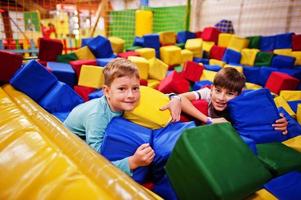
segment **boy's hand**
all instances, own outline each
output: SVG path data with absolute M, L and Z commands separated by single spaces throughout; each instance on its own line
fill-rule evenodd
M 179 98 L 172 98 L 168 104 L 160 108 L 161 111 L 168 109 L 169 109 L 172 117 L 172 122 L 176 122 L 180 120 L 181 108 L 181 99 Z
M 138 167 L 142 166 L 146 166 L 150 164 L 153 161 L 155 154 L 153 150 L 148 143 L 145 143 L 138 147 L 136 151 L 133 155 L 129 157 L 129 166 L 132 171 Z
M 275 123 L 271 125 L 273 126 L 275 130 L 277 130 L 281 131 L 283 135 L 286 135 L 288 132 L 287 128 L 288 124 L 288 122 L 286 118 L 284 117 L 283 113 L 280 113 L 281 118 L 275 121 Z
M 213 124 L 218 123 L 223 123 L 228 122 L 226 119 L 221 117 L 222 118 L 213 118 L 212 121 Z

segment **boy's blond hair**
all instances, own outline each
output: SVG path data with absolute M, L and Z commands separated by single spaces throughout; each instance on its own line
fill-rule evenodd
M 213 85 L 220 87 L 225 88 L 231 91 L 235 91 L 239 93 L 237 94 L 240 94 L 242 90 L 245 86 L 246 79 L 244 75 L 235 69 L 235 68 L 230 67 L 228 68 L 224 68 L 217 72 L 217 73 L 215 76 L 213 83 Z
M 126 76 L 130 77 L 134 77 L 138 79 L 140 79 L 138 70 L 135 64 L 128 60 L 123 58 L 117 58 L 113 60 L 106 65 L 103 71 L 104 77 L 104 84 L 108 86 L 110 86 L 113 81 L 117 78 Z

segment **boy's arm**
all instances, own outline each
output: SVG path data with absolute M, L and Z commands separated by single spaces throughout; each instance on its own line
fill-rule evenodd
M 127 157 L 125 158 L 120 160 L 114 161 L 112 161 L 112 164 L 118 168 L 122 171 L 129 175 L 130 176 L 132 176 L 133 175 L 131 170 L 129 166 L 129 157 Z

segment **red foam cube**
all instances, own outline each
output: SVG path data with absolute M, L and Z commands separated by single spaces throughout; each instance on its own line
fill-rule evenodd
M 176 93 L 180 94 L 181 93 L 188 92 L 189 90 L 190 85 L 188 81 L 179 73 L 175 71 L 173 71 L 166 77 L 162 80 L 161 81 L 158 87 L 158 90 L 164 93 Z
M 40 59 L 42 61 L 56 61 L 57 57 L 57 56 L 62 54 L 63 46 L 62 41 L 57 39 L 53 39 L 39 38 L 39 48 L 38 59 Z
M 82 60 L 70 61 L 70 63 L 72 67 L 76 74 L 77 78 L 79 78 L 81 67 L 83 65 L 93 65 L 97 66 L 97 64 L 96 59 L 91 59 L 87 60 Z
M 140 56 L 138 52 L 132 51 L 128 51 L 126 52 L 118 53 L 117 56 L 122 58 L 126 58 L 126 59 L 130 56 Z
M 195 62 L 191 61 L 188 61 L 184 63 L 184 65 L 183 69 L 182 74 L 184 77 L 186 79 L 193 82 L 199 81 L 203 71 L 204 67 Z
M 200 100 L 196 100 L 192 101 L 193 106 L 199 110 L 199 111 L 208 116 L 208 102 L 202 99 L 198 99 Z M 184 122 L 191 121 L 195 121 L 201 124 L 199 121 L 200 120 L 197 120 L 193 117 L 185 113 L 181 113 L 181 116 L 180 121 Z
M 292 50 L 295 51 L 301 51 L 301 34 L 297 35 L 293 35 L 292 38 Z
M 220 32 L 217 28 L 213 27 L 207 27 L 205 28 L 204 29 L 202 33 L 202 39 L 205 41 L 211 41 L 215 42 L 216 45 L 218 41 L 218 37 Z
M 225 52 L 226 50 L 226 48 L 225 47 L 221 47 L 216 45 L 213 45 L 210 51 L 210 58 L 220 60 L 222 60 Z
M 95 91 L 96 89 L 94 88 L 82 86 L 77 85 L 73 87 L 75 88 L 74 89 L 76 93 L 82 97 L 85 102 L 89 100 L 89 94 Z
M 279 94 L 281 90 L 295 90 L 297 87 L 299 83 L 299 80 L 296 78 L 284 73 L 278 72 L 272 72 L 267 81 L 265 87 L 269 89 L 272 92 L 276 94 Z
M 13 53 L 6 51 L 0 51 L 0 84 L 3 83 L 7 83 L 15 73 L 20 67 L 22 64 L 23 57 L 21 55 L 14 53 Z

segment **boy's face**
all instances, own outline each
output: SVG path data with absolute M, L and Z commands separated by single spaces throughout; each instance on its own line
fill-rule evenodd
M 108 102 L 112 111 L 116 112 L 120 112 L 133 110 L 136 106 L 140 98 L 140 92 L 139 88 L 140 84 L 139 79 L 138 80 L 135 76 L 131 77 L 125 76 L 118 78 L 114 79 L 110 86 L 104 86 L 104 92 Z
M 228 89 L 217 86 L 212 86 L 211 91 L 211 102 L 214 108 L 218 111 L 224 111 L 227 107 L 227 102 L 239 95 L 237 91 L 231 91 Z

